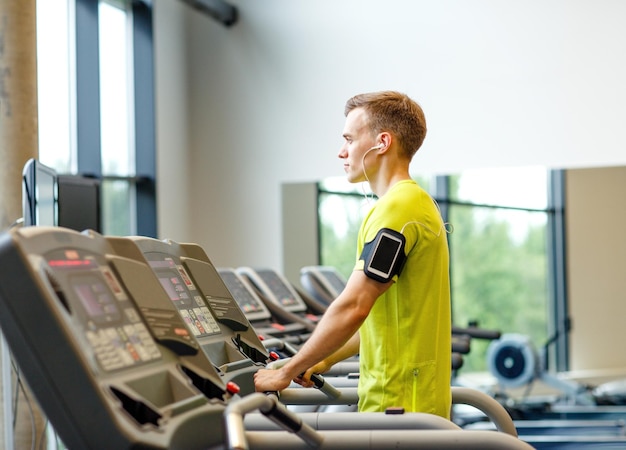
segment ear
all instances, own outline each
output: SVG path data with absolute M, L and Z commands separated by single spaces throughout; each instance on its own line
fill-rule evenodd
M 390 133 L 388 132 L 382 132 L 377 135 L 378 148 L 378 153 L 381 154 L 386 153 L 390 146 L 392 141 L 392 137 Z

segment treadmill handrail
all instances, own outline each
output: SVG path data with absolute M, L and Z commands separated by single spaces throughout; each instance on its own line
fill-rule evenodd
M 511 417 L 504 407 L 497 401 L 487 394 L 481 391 L 475 389 L 451 386 L 452 400 L 452 404 L 464 404 L 475 407 L 484 413 L 494 424 L 497 430 L 510 435 L 514 437 L 518 437 L 517 430 Z M 332 387 L 340 394 L 335 398 L 331 398 L 322 393 L 318 394 L 316 389 L 307 389 L 306 388 L 288 388 L 280 392 L 281 403 L 292 405 L 307 405 L 314 404 L 318 405 L 339 404 L 358 404 L 358 393 L 356 387 L 344 387 L 340 388 Z M 325 385 L 330 386 L 330 382 L 325 382 Z
M 226 431 L 226 447 L 230 450 L 248 450 L 248 446 L 243 419 L 246 413 L 258 410 L 284 429 L 297 435 L 310 446 L 317 448 L 322 444 L 323 439 L 322 435 L 279 402 L 276 396 L 259 393 L 253 393 L 229 403 L 224 412 L 224 419 Z
M 452 386 L 452 404 L 464 404 L 473 406 L 485 413 L 488 417 L 495 425 L 498 431 L 503 432 L 518 438 L 517 430 L 510 415 L 502 405 L 492 397 L 481 391 L 469 388 Z

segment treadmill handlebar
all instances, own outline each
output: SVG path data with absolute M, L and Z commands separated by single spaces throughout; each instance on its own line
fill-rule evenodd
M 314 384 L 316 389 L 320 390 L 322 392 L 328 397 L 332 399 L 340 398 L 341 394 L 339 390 L 330 384 L 325 381 L 322 375 L 318 374 L 311 375 L 311 380 Z M 270 362 L 266 367 L 268 369 L 278 369 L 286 364 L 291 358 L 284 358 L 274 361 Z

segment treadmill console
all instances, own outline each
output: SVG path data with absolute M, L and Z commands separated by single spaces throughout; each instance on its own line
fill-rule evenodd
M 110 371 L 134 366 L 161 358 L 161 352 L 148 330 L 135 306 L 130 300 L 116 276 L 101 255 L 81 249 L 56 249 L 44 255 L 44 274 L 69 312 L 74 312 L 74 324 L 89 345 L 99 369 Z
M 176 263 L 173 258 L 165 254 L 153 252 L 145 254 L 150 266 L 157 276 L 159 281 L 192 333 L 197 338 L 221 333 L 219 325 L 203 299 L 201 294 L 196 288 L 182 265 Z
M 243 312 L 250 321 L 263 320 L 267 320 L 271 319 L 271 314 L 260 298 L 256 294 L 246 283 L 238 273 L 233 268 L 219 268 L 218 271 L 220 276 Z
M 307 306 L 298 294 L 286 279 L 276 271 L 269 269 L 255 269 L 248 267 L 239 267 L 236 272 L 248 279 L 263 296 L 288 311 L 294 313 L 307 311 Z
M 346 285 L 346 281 L 342 275 L 338 272 L 336 268 L 329 266 L 306 266 L 301 268 L 300 273 L 300 282 L 304 289 L 314 298 L 319 301 L 328 305 L 342 292 Z

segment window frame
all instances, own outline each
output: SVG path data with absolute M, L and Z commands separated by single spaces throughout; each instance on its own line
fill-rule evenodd
M 99 40 L 99 0 L 75 0 L 75 37 L 73 41 L 75 46 L 76 108 L 76 150 L 77 172 L 82 175 L 93 176 L 103 180 L 121 180 L 129 183 L 135 198 L 131 213 L 134 217 L 135 229 L 130 233 L 157 238 L 156 181 L 156 158 L 153 35 L 151 2 L 144 0 L 134 0 L 130 2 L 132 18 L 132 56 L 134 104 L 134 127 L 135 163 L 135 176 L 103 176 L 101 157 Z

